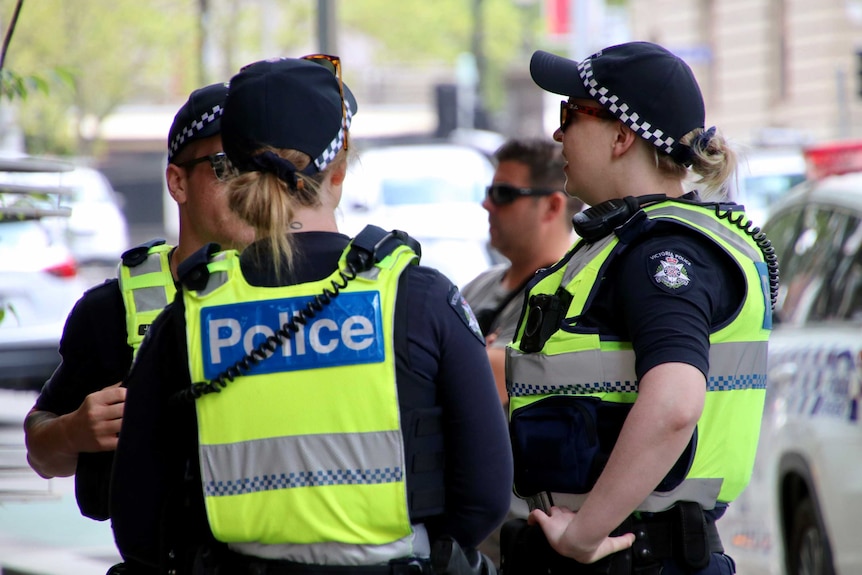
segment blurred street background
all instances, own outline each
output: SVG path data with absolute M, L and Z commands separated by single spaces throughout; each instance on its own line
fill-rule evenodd
M 0 163 L 32 157 L 57 161 L 31 182 L 5 178 L 0 168 L 0 183 L 72 189 L 61 194 L 64 222 L 38 222 L 46 243 L 43 264 L 27 222 L 5 222 L 0 237 L 0 575 L 102 573 L 118 559 L 108 522 L 96 523 L 78 515 L 73 478 L 42 480 L 27 467 L 21 425 L 43 382 L 57 364 L 56 348 L 67 312 L 83 290 L 113 276 L 119 256 L 126 248 L 158 236 L 176 242 L 176 209 L 164 186 L 167 134 L 175 112 L 194 88 L 228 79 L 244 65 L 260 59 L 322 52 L 341 56 L 344 77 L 360 104 L 351 131 L 354 155 L 342 205 L 344 231 L 351 234 L 368 221 L 420 235 L 425 263 L 438 266 L 460 285 L 501 259 L 487 246 L 487 216 L 479 205 L 493 170 L 489 155 L 508 137 L 551 136 L 559 121 L 559 97 L 542 92 L 529 77 L 529 58 L 539 48 L 579 60 L 606 46 L 636 39 L 660 43 L 690 63 L 704 92 L 708 126 L 715 125 L 734 141 L 742 155 L 740 176 L 728 185 L 728 195 L 747 205 L 756 224 L 766 220 L 791 187 L 807 179 L 803 150 L 814 145 L 862 138 L 862 0 L 398 0 L 0 0 L 0 31 L 6 32 L 0 62 Z M 34 329 L 48 358 L 27 373 L 13 370 L 4 358 L 20 359 L 24 331 Z M 453 200 L 431 197 L 436 209 L 412 201 L 433 182 L 447 190 L 464 185 L 463 196 Z M 397 184 L 407 190 L 390 207 L 382 192 L 399 167 Z M 749 547 L 764 556 L 772 538 L 739 540 L 770 542 Z M 778 561 L 770 554 L 770 575 L 779 573 Z M 30 317 L 48 317 L 45 324 L 26 325 Z M 16 285 L 6 285 L 18 273 L 29 274 Z

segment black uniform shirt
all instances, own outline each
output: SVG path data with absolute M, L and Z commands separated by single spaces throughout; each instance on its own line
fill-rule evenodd
M 503 520 L 509 505 L 512 482 L 512 460 L 508 435 L 482 338 L 468 327 L 471 313 L 450 281 L 433 269 L 409 265 L 403 277 L 396 306 L 406 305 L 406 325 L 403 331 L 396 326 L 397 338 L 407 338 L 408 357 L 395 359 L 429 383 L 423 386 L 399 387 L 399 404 L 413 407 L 442 405 L 446 463 L 446 514 L 425 523 L 431 537 L 448 533 L 465 546 L 475 546 Z M 186 403 L 177 408 L 170 398 L 190 385 L 183 302 L 180 296 L 152 325 L 127 381 L 128 389 L 124 419 L 115 463 L 112 490 L 112 519 L 118 547 L 126 560 L 152 565 L 158 561 L 160 524 L 163 509 L 187 473 L 189 464 L 197 466 L 197 434 L 193 406 Z M 296 274 L 285 284 L 320 280 L 332 273 L 349 238 L 338 233 L 306 232 L 293 235 L 299 255 L 295 265 Z M 252 258 L 257 244 L 245 250 L 240 261 L 246 280 L 255 285 L 276 285 L 275 277 L 266 267 L 268 257 Z M 187 541 L 204 541 L 210 538 L 199 500 L 192 504 L 200 510 L 181 529 Z M 198 478 L 195 497 L 201 499 Z M 233 384 L 242 385 L 241 378 Z
M 117 279 L 111 279 L 86 291 L 76 304 L 68 316 L 60 344 L 61 364 L 44 386 L 35 404 L 37 409 L 61 415 L 69 413 L 77 409 L 89 394 L 121 381 L 128 372 L 132 359 L 132 350 L 127 341 L 124 306 Z
M 594 303 L 583 319 L 584 325 L 596 326 L 603 336 L 632 342 L 636 358 L 635 370 L 638 378 L 657 365 L 670 362 L 688 363 L 707 375 L 709 368 L 709 335 L 734 318 L 742 303 L 745 287 L 741 270 L 729 254 L 713 242 L 699 233 L 674 225 L 657 230 L 634 243 L 610 265 Z
M 602 337 L 632 342 L 636 358 L 635 369 L 638 379 L 655 366 L 670 362 L 686 363 L 699 369 L 706 377 L 709 370 L 709 335 L 735 318 L 743 301 L 745 290 L 744 277 L 734 259 L 715 243 L 698 232 L 687 230 L 678 225 L 658 226 L 629 246 L 609 267 L 595 301 L 582 320 L 582 324 L 597 327 Z M 727 505 L 719 504 L 714 509 L 706 511 L 707 520 L 712 523 L 724 514 Z M 750 297 L 762 297 L 759 293 Z

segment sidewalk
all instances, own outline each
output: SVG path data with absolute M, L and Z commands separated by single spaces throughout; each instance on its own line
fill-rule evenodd
M 0 575 L 100 575 L 120 560 L 114 544 L 109 522 L 96 522 L 81 516 L 74 495 L 74 478 L 42 479 L 27 466 L 22 427 L 23 417 L 35 401 L 35 393 L 0 390 L 0 492 Z

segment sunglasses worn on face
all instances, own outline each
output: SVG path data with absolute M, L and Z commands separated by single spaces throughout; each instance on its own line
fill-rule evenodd
M 544 196 L 553 194 L 554 190 L 535 188 L 521 188 L 506 184 L 494 184 L 486 188 L 486 196 L 493 205 L 500 206 L 512 203 L 519 197 L 536 196 Z
M 339 57 L 325 54 L 312 54 L 302 57 L 301 59 L 311 61 L 326 68 L 335 75 L 338 81 L 339 88 L 342 106 L 342 118 L 344 133 L 343 149 L 348 150 L 348 140 L 347 136 L 348 132 L 347 117 L 342 76 L 341 66 Z
M 601 119 L 615 119 L 615 116 L 607 110 L 603 108 L 583 106 L 563 100 L 561 101 L 560 116 L 560 126 L 561 132 L 565 130 L 574 118 L 575 114 L 581 114 L 590 116 Z
M 225 153 L 221 152 L 204 156 L 176 164 L 177 166 L 188 169 L 193 167 L 199 163 L 208 162 L 213 170 L 215 177 L 220 181 L 225 181 L 232 173 L 232 167 Z

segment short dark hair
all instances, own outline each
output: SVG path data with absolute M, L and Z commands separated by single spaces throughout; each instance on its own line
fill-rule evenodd
M 569 215 L 573 215 L 583 208 L 583 201 L 566 194 L 565 190 L 566 177 L 563 169 L 565 164 L 560 143 L 546 138 L 514 138 L 506 141 L 492 154 L 498 164 L 505 161 L 511 161 L 523 163 L 529 168 L 530 187 L 544 188 L 562 192 L 568 196 L 567 206 Z

